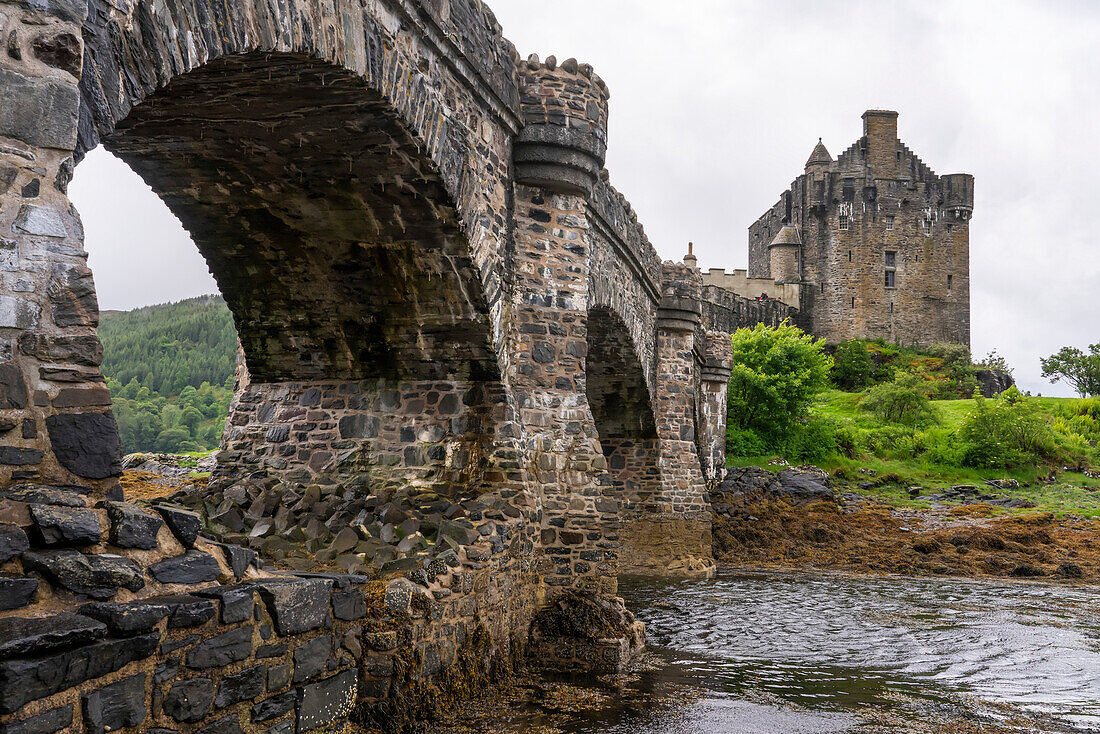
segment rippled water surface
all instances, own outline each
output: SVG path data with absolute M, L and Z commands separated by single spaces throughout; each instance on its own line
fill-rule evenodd
M 1100 589 L 1025 583 L 767 573 L 725 572 L 713 580 L 681 581 L 637 579 L 623 581 L 619 589 L 637 615 L 645 621 L 653 665 L 628 680 L 578 677 L 538 683 L 524 704 L 488 717 L 493 725 L 477 731 L 660 734 L 698 732 L 752 734 L 943 732 L 1100 732 Z M 565 683 L 570 695 L 596 699 L 591 706 L 555 706 L 553 700 Z

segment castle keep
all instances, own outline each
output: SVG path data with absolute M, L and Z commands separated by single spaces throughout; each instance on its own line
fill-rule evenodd
M 704 283 L 755 298 L 765 293 L 799 309 L 799 326 L 832 343 L 854 338 L 883 339 L 904 344 L 970 343 L 969 221 L 973 211 L 974 178 L 968 174 L 938 175 L 897 138 L 897 112 L 871 109 L 863 114 L 864 135 L 834 160 L 820 140 L 806 164 L 804 172 L 749 229 L 749 271 L 704 273 Z

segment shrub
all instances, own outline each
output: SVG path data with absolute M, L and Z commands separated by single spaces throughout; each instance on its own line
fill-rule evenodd
M 917 426 L 935 422 L 936 418 L 923 382 L 919 377 L 908 373 L 900 373 L 893 382 L 878 385 L 867 390 L 859 402 L 860 407 L 874 413 L 880 420 L 910 426 Z
M 1037 414 L 1032 403 L 1013 386 L 994 399 L 988 399 L 975 395 L 976 409 L 963 423 L 959 431 L 962 453 L 962 464 L 977 468 L 1012 468 L 1056 459 L 1059 453 L 1057 441 L 1050 425 Z
M 831 374 L 833 383 L 840 389 L 847 391 L 858 391 L 867 387 L 872 383 L 875 365 L 867 348 L 867 344 L 862 340 L 856 339 L 842 342 L 838 345 L 833 355 L 834 364 Z
M 813 338 L 787 322 L 777 327 L 770 327 L 760 324 L 751 329 L 740 329 L 732 335 L 733 359 L 728 395 L 729 426 L 750 430 L 771 443 L 789 433 L 798 422 L 804 418 L 815 396 L 827 388 L 832 359 L 823 352 L 824 342 Z
M 726 452 L 728 456 L 744 457 L 749 456 L 762 456 L 769 453 L 769 445 L 754 430 L 730 424 L 727 428 L 726 441 Z

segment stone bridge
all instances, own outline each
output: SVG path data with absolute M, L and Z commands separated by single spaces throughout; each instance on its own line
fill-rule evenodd
M 65 189 L 84 153 L 101 143 L 138 172 L 190 231 L 232 311 L 243 350 L 238 387 L 210 491 L 223 499 L 213 515 L 264 516 L 287 529 L 287 504 L 266 501 L 272 491 L 325 507 L 309 534 L 331 538 L 352 525 L 373 550 L 386 544 L 387 514 L 425 506 L 437 521 L 411 545 L 357 556 L 388 571 L 407 571 L 445 605 L 413 634 L 426 676 L 454 663 L 462 651 L 453 629 L 486 629 L 495 650 L 523 637 L 533 615 L 568 588 L 613 595 L 620 572 L 705 573 L 713 568 L 705 482 L 722 469 L 729 333 L 738 308 L 704 294 L 697 269 L 660 260 L 628 202 L 611 186 L 605 168 L 609 91 L 589 65 L 519 57 L 487 7 L 474 0 L 0 0 L 0 390 L 0 486 L 24 483 L 82 487 L 89 505 L 117 494 L 121 445 L 99 365 L 98 306 L 78 216 Z M 57 575 L 26 608 L 33 610 L 65 580 Z

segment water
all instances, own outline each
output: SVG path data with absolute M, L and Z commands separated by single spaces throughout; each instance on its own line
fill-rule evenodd
M 713 580 L 681 581 L 637 579 L 623 581 L 620 591 L 646 625 L 652 660 L 648 670 L 627 678 L 544 679 L 529 686 L 526 699 L 492 713 L 492 726 L 474 727 L 476 731 L 644 734 L 676 734 L 694 732 L 753 734 L 943 732 L 1100 732 L 1100 589 L 1023 583 L 768 573 L 725 572 Z M 555 704 L 559 688 L 594 699 L 589 707 Z

